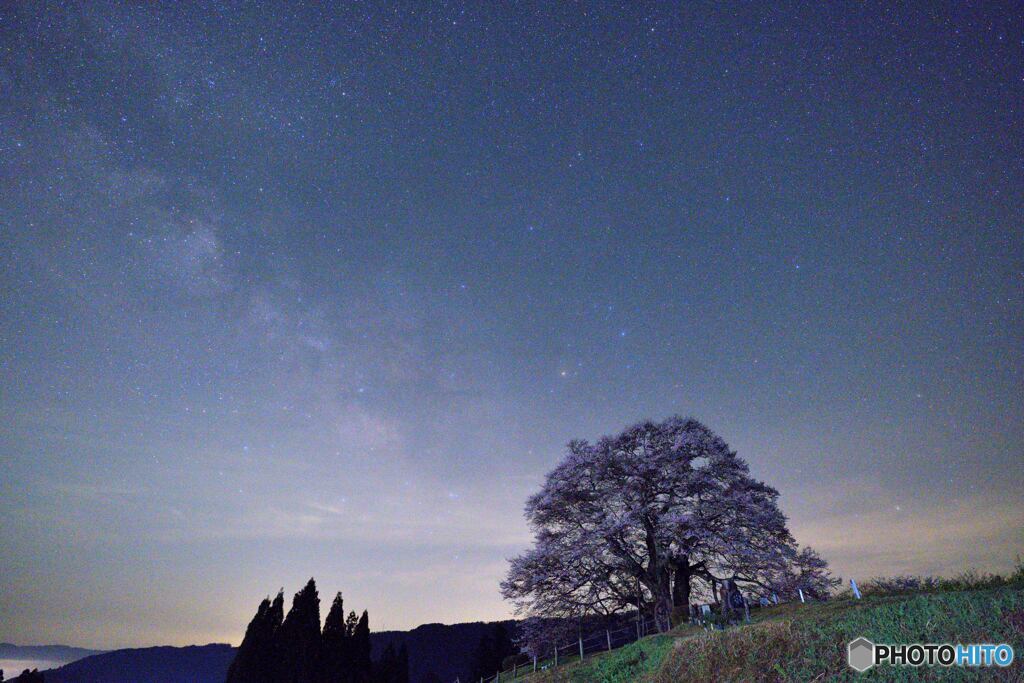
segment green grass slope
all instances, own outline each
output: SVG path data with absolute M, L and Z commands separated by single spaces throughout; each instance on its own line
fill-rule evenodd
M 826 603 L 786 605 L 760 610 L 752 624 L 713 633 L 691 627 L 650 637 L 620 649 L 518 679 L 538 683 L 640 683 L 762 681 L 966 681 L 989 680 L 1024 681 L 1024 586 L 1017 584 L 990 588 L 866 597 L 862 600 L 838 599 Z M 1008 668 L 879 667 L 857 675 L 846 663 L 846 644 L 860 635 L 879 643 L 946 642 L 958 643 L 1007 642 L 1014 646 L 1015 662 Z
M 575 660 L 555 668 L 515 679 L 531 683 L 588 683 L 594 681 L 600 681 L 610 683 L 620 683 L 651 680 L 651 674 L 657 671 L 661 663 L 673 648 L 676 641 L 685 636 L 674 633 L 650 636 L 610 652 L 588 656 L 583 662 Z M 502 676 L 501 683 L 513 680 Z

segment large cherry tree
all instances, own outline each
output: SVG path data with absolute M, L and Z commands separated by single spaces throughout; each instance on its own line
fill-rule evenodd
M 565 458 L 547 477 L 541 491 L 528 500 L 525 514 L 535 534 L 535 546 L 513 560 L 501 590 L 522 615 L 563 618 L 616 613 L 641 606 L 650 608 L 664 628 L 674 607 L 688 605 L 695 579 L 712 595 L 719 582 L 732 578 L 754 592 L 764 594 L 809 576 L 793 569 L 796 562 L 818 556 L 798 550 L 777 503 L 778 491 L 750 476 L 748 465 L 716 434 L 696 420 L 673 417 L 660 423 L 644 422 L 593 443 L 572 441 Z M 824 595 L 835 582 L 822 563 L 810 574 Z

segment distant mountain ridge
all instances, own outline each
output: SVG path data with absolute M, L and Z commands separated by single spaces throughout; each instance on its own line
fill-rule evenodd
M 174 647 L 170 646 L 125 649 L 101 652 L 71 648 L 66 649 L 90 654 L 58 668 L 45 671 L 45 683 L 224 683 L 229 667 L 237 648 L 227 644 L 210 644 L 201 646 Z M 496 622 L 473 622 L 450 625 L 426 624 L 409 631 L 371 632 L 372 655 L 377 660 L 388 644 L 407 645 L 410 661 L 410 683 L 448 682 L 457 679 L 468 680 L 474 652 L 483 638 Z M 513 621 L 500 622 L 512 626 Z M 42 648 L 63 646 L 34 646 Z M 40 656 L 32 656 L 37 659 L 47 659 Z
M 227 644 L 209 644 L 211 645 L 181 647 L 163 646 L 115 650 L 90 656 L 44 672 L 46 683 L 178 683 L 224 683 L 228 667 L 233 659 L 236 648 Z

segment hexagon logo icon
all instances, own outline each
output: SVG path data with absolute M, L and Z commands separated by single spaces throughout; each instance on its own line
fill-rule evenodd
M 850 667 L 859 672 L 865 671 L 874 665 L 874 644 L 870 641 L 863 637 L 859 637 L 848 644 L 848 662 Z

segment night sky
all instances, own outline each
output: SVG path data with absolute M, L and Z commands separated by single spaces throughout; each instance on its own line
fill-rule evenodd
M 497 592 L 507 561 L 531 542 L 521 509 L 572 438 L 595 438 L 645 418 L 691 415 L 705 422 L 750 462 L 754 475 L 779 488 L 795 537 L 818 548 L 841 577 L 1007 569 L 1024 546 L 1024 14 L 1019 5 L 809 3 L 799 7 L 544 3 L 346 3 L 330 10 L 289 4 L 91 3 L 4 3 L 0 18 L 0 640 L 109 647 L 239 640 L 260 599 L 284 586 L 289 596 L 313 575 L 326 595 L 343 589 L 348 607 L 369 609 L 373 629 L 504 617 L 510 609 Z

